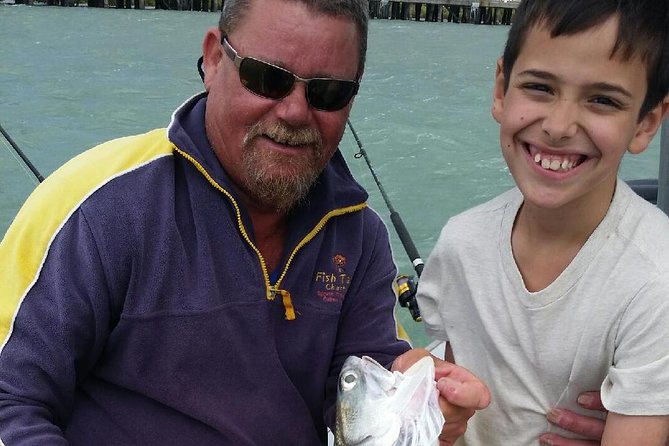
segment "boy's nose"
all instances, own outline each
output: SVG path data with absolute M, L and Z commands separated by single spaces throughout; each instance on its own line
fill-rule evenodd
M 566 138 L 570 138 L 576 135 L 578 128 L 578 111 L 576 105 L 567 100 L 559 99 L 554 104 L 547 112 L 547 116 L 543 119 L 542 126 L 543 131 L 548 134 L 552 141 L 556 142 Z

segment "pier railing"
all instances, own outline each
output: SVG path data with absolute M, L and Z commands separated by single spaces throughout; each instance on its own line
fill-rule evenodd
M 369 0 L 370 18 L 404 20 L 411 20 L 431 22 L 444 21 L 459 23 L 490 24 L 512 24 L 513 14 L 519 3 L 519 0 L 482 0 L 478 1 L 464 0 L 429 0 L 420 2 Z
M 412 20 L 429 22 L 446 21 L 456 23 L 495 24 L 511 24 L 514 12 L 520 0 L 428 0 L 420 2 L 412 1 L 382 0 L 369 0 L 370 18 L 376 19 Z M 147 8 L 198 11 L 220 11 L 225 0 L 46 0 L 47 5 L 54 6 L 78 6 L 85 2 L 87 6 L 92 7 L 127 9 L 143 9 Z M 3 0 L 21 4 L 32 4 L 39 0 Z

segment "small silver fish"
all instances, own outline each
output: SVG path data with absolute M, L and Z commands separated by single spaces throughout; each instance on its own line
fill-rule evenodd
M 439 407 L 438 400 L 439 394 L 434 381 L 434 363 L 430 357 L 425 357 L 415 363 L 404 373 L 389 371 L 372 358 L 351 356 L 346 359 L 339 376 L 335 438 L 335 446 L 419 446 L 435 444 L 443 426 L 444 419 Z

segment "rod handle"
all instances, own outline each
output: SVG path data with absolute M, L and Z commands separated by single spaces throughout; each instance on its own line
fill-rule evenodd
M 403 246 L 413 265 L 414 269 L 420 278 L 423 269 L 424 263 L 407 230 L 398 212 L 391 212 L 390 217 L 392 222 Z

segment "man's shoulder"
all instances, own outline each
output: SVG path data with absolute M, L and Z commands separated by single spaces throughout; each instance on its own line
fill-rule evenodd
M 158 158 L 172 154 L 173 146 L 167 138 L 166 129 L 156 129 L 143 134 L 123 137 L 107 141 L 83 152 L 68 161 L 47 178 L 45 184 L 58 183 L 67 183 L 70 189 L 73 185 L 83 181 L 86 187 L 92 184 L 112 178 L 133 170 Z
M 91 197 L 96 191 L 111 181 L 152 161 L 172 154 L 172 146 L 167 139 L 165 129 L 158 129 L 139 135 L 124 137 L 108 141 L 83 152 L 71 159 L 46 178 L 33 192 L 17 215 L 17 220 L 25 216 L 30 219 L 35 215 L 49 215 L 50 219 L 59 221 L 64 219 Z

